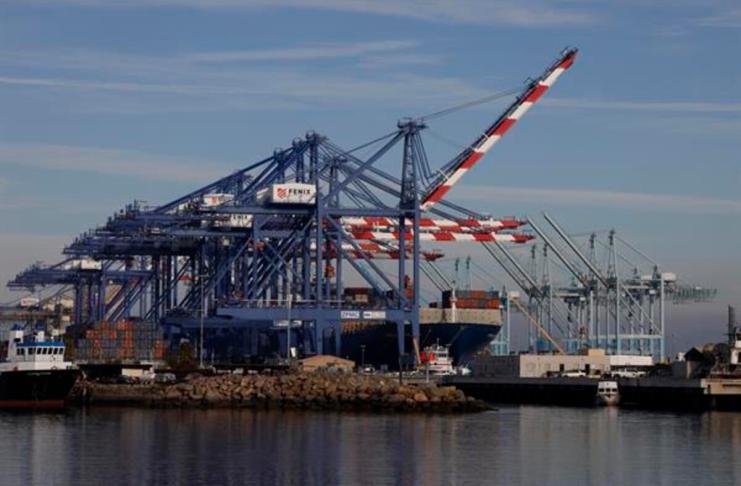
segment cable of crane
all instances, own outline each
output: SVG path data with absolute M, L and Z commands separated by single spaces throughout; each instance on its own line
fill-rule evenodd
M 601 229 L 599 230 L 595 230 L 578 233 L 571 233 L 567 236 L 569 236 L 572 238 L 577 238 L 581 237 L 590 236 L 593 234 L 595 235 L 608 233 L 611 229 Z
M 415 118 L 416 121 L 422 122 L 448 115 L 448 114 L 478 105 L 497 100 L 518 93 L 522 91 L 522 87 L 518 87 L 494 93 L 490 95 L 456 105 L 425 115 Z
M 377 138 L 356 147 L 349 150 L 343 152 L 347 154 L 350 154 L 368 147 L 369 146 L 384 140 L 399 133 L 399 130 L 395 130 Z
M 433 130 L 428 126 L 427 128 L 427 132 L 431 137 L 436 139 L 458 150 L 469 149 L 473 148 L 473 144 L 462 144 L 454 141 L 444 136 Z
M 646 259 L 650 263 L 658 266 L 659 264 L 654 260 L 638 249 L 633 245 L 622 238 L 617 234 L 613 235 L 617 240 L 621 242 L 640 256 Z
M 450 114 L 461 110 L 516 94 L 522 91 L 522 87 L 518 87 L 494 93 L 490 95 L 449 107 L 445 109 L 415 118 L 415 121 L 424 122 Z M 398 134 L 400 130 L 395 130 L 351 149 L 342 151 L 344 154 L 351 154 Z M 456 148 L 471 147 L 459 144 L 434 132 L 433 136 L 443 142 L 451 145 Z

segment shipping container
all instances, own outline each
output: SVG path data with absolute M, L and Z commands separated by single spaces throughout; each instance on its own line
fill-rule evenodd
M 19 304 L 20 307 L 25 308 L 34 307 L 39 305 L 40 301 L 40 299 L 35 297 L 24 297 L 20 299 Z
M 203 195 L 202 200 L 202 206 L 207 207 L 211 207 L 218 206 L 231 201 L 234 199 L 234 195 L 226 193 L 212 193 Z
M 262 204 L 266 203 L 277 204 L 315 204 L 316 198 L 316 186 L 312 184 L 300 183 L 282 183 L 278 184 L 274 184 L 269 187 L 259 190 L 256 196 L 258 203 Z

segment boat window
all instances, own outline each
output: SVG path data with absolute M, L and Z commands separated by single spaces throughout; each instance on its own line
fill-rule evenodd
M 23 348 L 17 348 L 17 355 L 22 356 L 24 355 Z
M 28 348 L 28 353 L 29 355 L 33 355 L 35 352 L 35 348 L 31 347 L 32 348 Z

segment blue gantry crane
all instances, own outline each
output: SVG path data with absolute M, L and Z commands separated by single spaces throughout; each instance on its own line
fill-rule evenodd
M 144 321 L 161 323 L 171 335 L 201 331 L 200 346 L 205 332 L 239 332 L 251 354 L 258 351 L 261 332 L 282 328 L 280 349 L 289 354 L 293 343 L 300 346 L 305 354 L 339 352 L 342 321 L 383 321 L 396 323 L 398 355 L 419 358 L 421 262 L 433 262 L 442 255 L 438 250 L 422 247 L 428 242 L 526 243 L 532 236 L 519 230 L 523 221 L 494 219 L 443 199 L 443 195 L 506 133 L 573 63 L 577 50 L 568 48 L 538 77 L 528 81 L 502 115 L 477 140 L 437 171 L 432 169 L 421 136 L 429 119 L 448 112 L 399 121 L 394 131 L 353 149 L 345 150 L 326 137 L 312 131 L 268 157 L 161 206 L 151 207 L 135 202 L 112 216 L 106 223 L 83 234 L 64 249 L 66 260 L 51 266 L 34 265 L 16 276 L 9 287 L 28 289 L 51 285 L 67 285 L 74 290 L 74 323 L 78 325 L 136 317 Z M 383 297 L 375 305 L 361 310 L 345 308 L 342 299 L 347 273 Z M 394 174 L 381 167 L 392 159 L 399 172 Z M 412 349 L 406 349 L 406 335 L 411 335 Z

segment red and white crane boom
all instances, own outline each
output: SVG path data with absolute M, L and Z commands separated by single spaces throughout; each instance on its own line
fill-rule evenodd
M 453 161 L 437 181 L 428 188 L 421 201 L 421 210 L 427 210 L 440 201 L 458 180 L 483 157 L 556 81 L 564 71 L 568 69 L 573 63 L 578 50 L 572 47 L 564 51 L 557 61 L 550 65 L 542 75 L 528 84 L 526 88 L 498 119 L 471 146 L 463 150 Z

